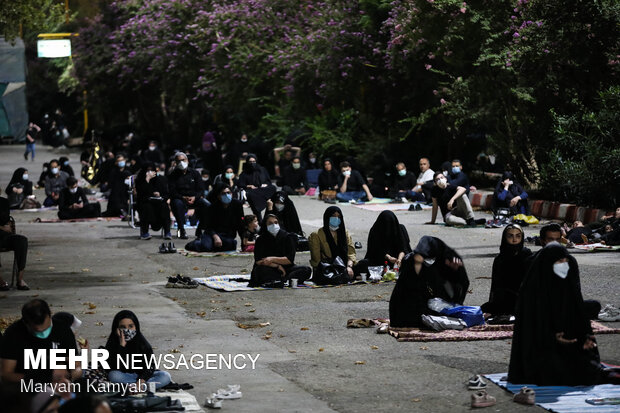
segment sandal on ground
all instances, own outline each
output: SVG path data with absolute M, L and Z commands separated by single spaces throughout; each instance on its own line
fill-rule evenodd
M 25 291 L 30 290 L 30 288 L 26 283 L 22 283 L 21 285 L 18 284 L 16 288 L 19 290 L 21 290 Z
M 240 385 L 227 385 L 229 386 L 225 389 L 219 389 L 215 395 L 216 398 L 221 399 L 238 399 L 242 397 L 242 393 L 240 390 Z
M 205 403 L 205 407 L 207 407 L 213 409 L 221 409 L 222 407 L 222 400 L 218 399 L 215 394 L 211 394 L 211 396 L 206 399 Z

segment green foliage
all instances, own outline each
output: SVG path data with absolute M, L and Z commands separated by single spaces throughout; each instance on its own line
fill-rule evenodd
M 600 94 L 595 111 L 583 110 L 576 114 L 563 116 L 552 113 L 554 124 L 552 139 L 554 147 L 550 154 L 548 163 L 542 166 L 541 189 L 553 199 L 587 205 L 614 208 L 620 204 L 620 121 L 618 115 L 620 108 L 620 86 L 615 86 Z
M 0 2 L 0 34 L 9 42 L 20 35 L 20 24 L 25 32 L 30 32 L 45 31 L 57 27 L 58 23 L 62 21 L 64 14 L 64 6 L 56 1 L 52 0 L 4 0 Z

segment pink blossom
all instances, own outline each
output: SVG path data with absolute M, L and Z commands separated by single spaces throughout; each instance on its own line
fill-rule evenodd
M 441 98 L 440 100 L 440 104 L 443 105 L 445 105 L 447 103 L 445 99 Z
M 432 67 L 433 66 L 429 64 L 425 64 L 425 68 L 426 70 L 430 70 Z

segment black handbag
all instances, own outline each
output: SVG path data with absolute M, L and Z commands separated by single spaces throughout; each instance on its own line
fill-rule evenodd
M 309 251 L 309 242 L 307 238 L 303 235 L 295 234 L 297 239 L 296 240 L 296 251 L 299 252 L 305 251 Z
M 341 257 L 337 256 L 332 263 L 324 262 L 319 262 L 312 280 L 317 284 L 322 285 L 337 285 L 350 283 L 350 281 L 346 266 Z

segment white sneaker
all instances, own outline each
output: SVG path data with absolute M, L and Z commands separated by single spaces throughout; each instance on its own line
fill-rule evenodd
M 598 318 L 603 321 L 611 322 L 616 321 L 620 321 L 620 310 L 611 305 L 607 305 L 604 310 L 603 310 L 599 313 Z
M 222 400 L 220 400 L 215 396 L 217 395 L 212 393 L 210 397 L 206 399 L 205 406 L 206 407 L 213 409 L 221 409 L 222 407 Z
M 215 395 L 216 399 L 238 399 L 242 397 L 242 393 L 240 390 L 240 385 L 228 385 L 227 389 L 219 389 Z

